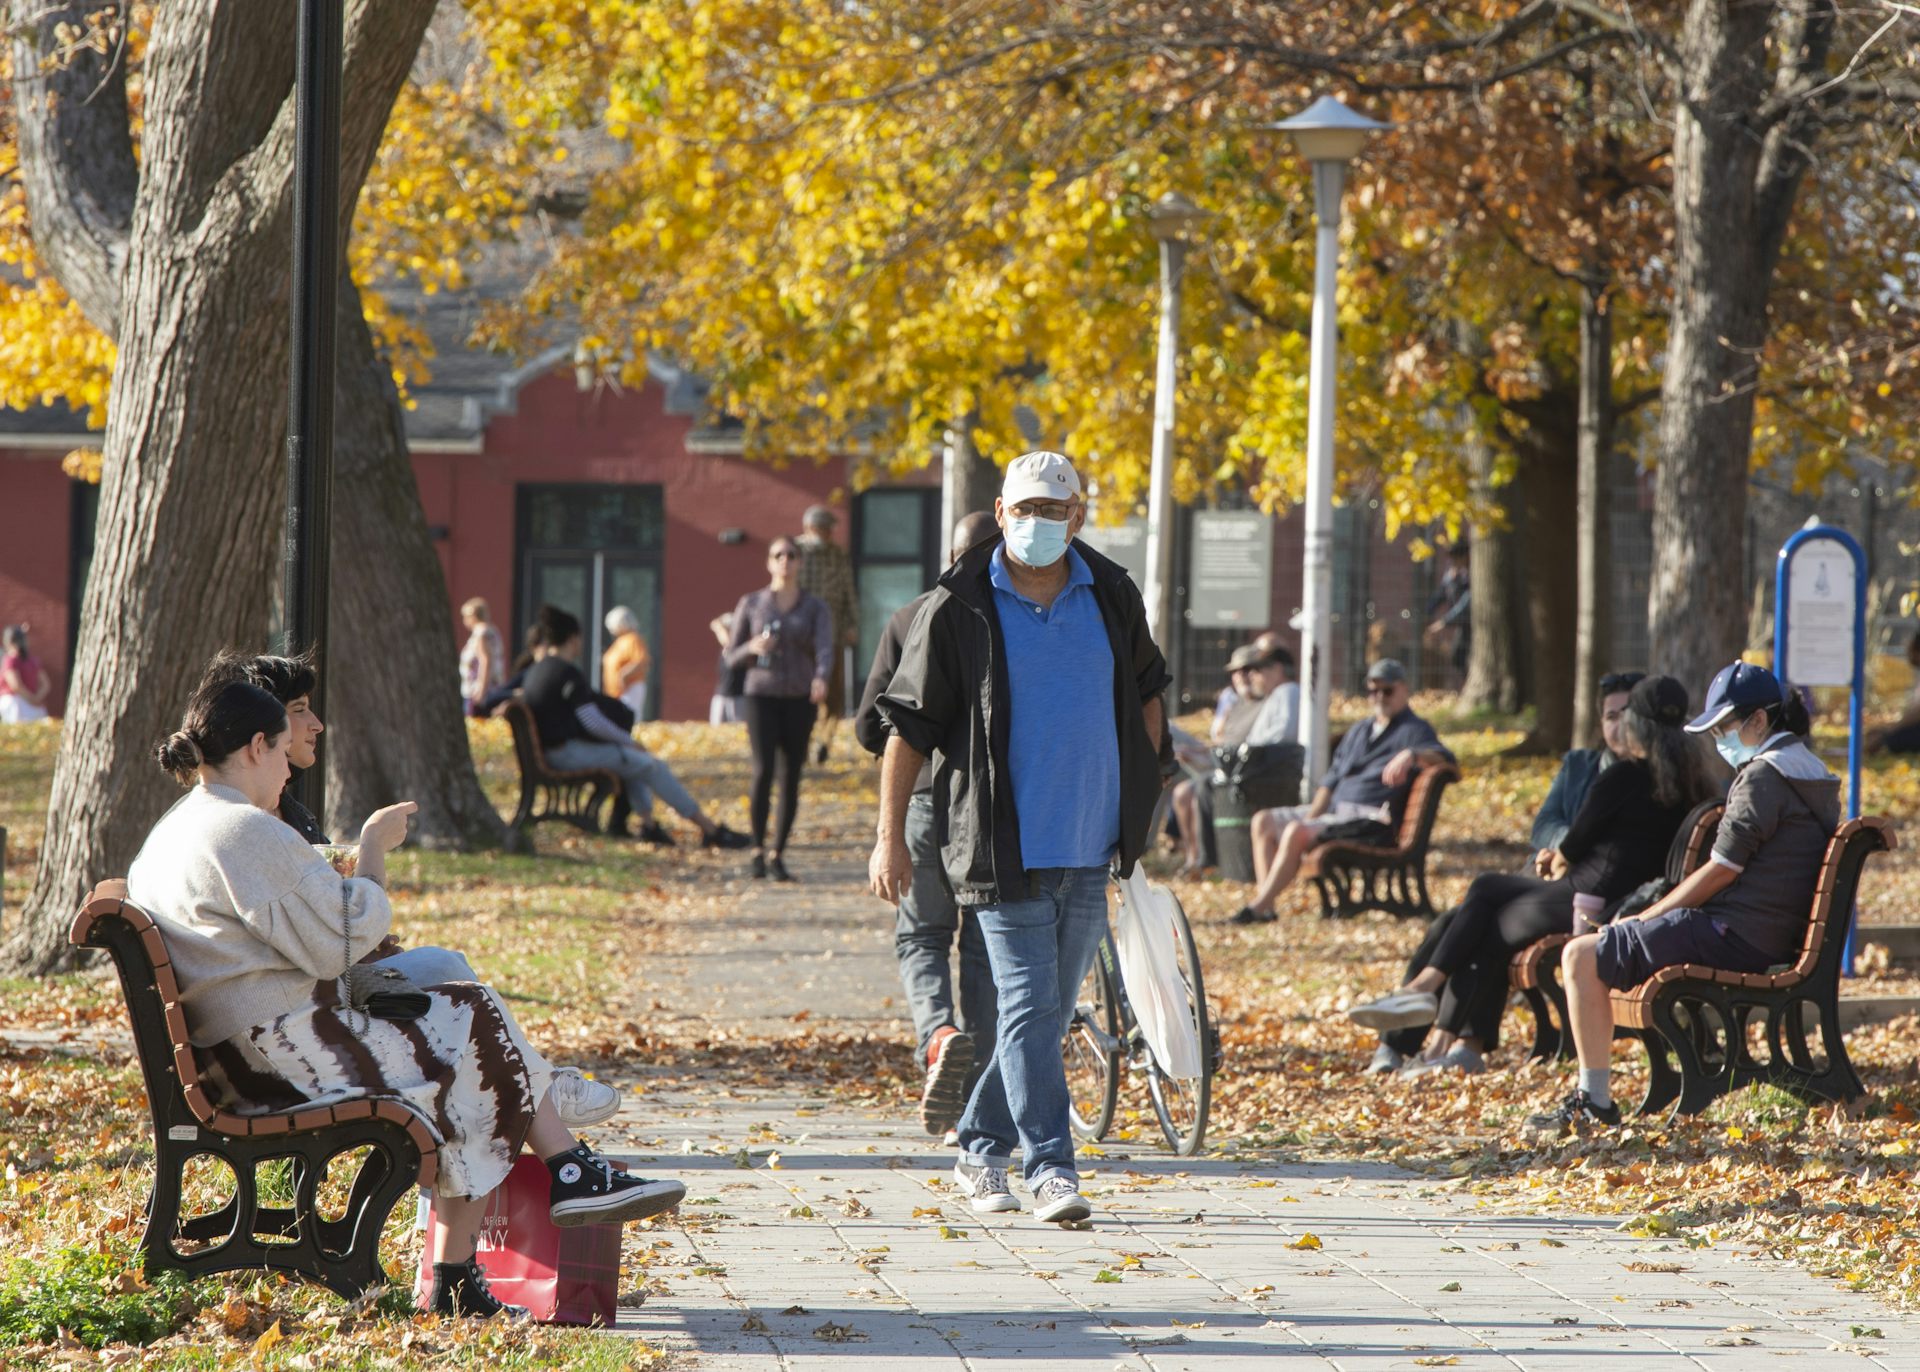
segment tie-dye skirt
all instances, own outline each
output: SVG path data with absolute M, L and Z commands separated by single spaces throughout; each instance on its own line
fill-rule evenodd
M 432 1008 L 413 1021 L 386 1021 L 354 1011 L 340 1003 L 337 982 L 320 982 L 315 987 L 315 1004 L 244 1032 L 202 1054 L 203 1082 L 222 1109 L 285 1108 L 290 1103 L 326 1103 L 362 1094 L 401 1097 L 424 1117 L 442 1142 L 436 1193 L 452 1197 L 484 1197 L 505 1179 L 550 1084 L 551 1066 L 528 1043 L 507 1008 L 489 988 L 467 982 L 428 987 Z

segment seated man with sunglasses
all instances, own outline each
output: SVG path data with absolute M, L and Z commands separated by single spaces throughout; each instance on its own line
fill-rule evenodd
M 1423 766 L 1454 760 L 1431 726 L 1410 708 L 1410 689 L 1405 668 L 1395 659 L 1380 659 L 1367 671 L 1366 692 L 1374 711 L 1373 719 L 1353 726 L 1342 739 L 1310 805 L 1261 810 L 1253 819 L 1254 868 L 1260 882 L 1253 899 L 1232 917 L 1237 924 L 1273 922 L 1275 900 L 1292 882 L 1306 852 L 1319 843 L 1333 841 L 1379 845 L 1392 845 L 1415 774 Z

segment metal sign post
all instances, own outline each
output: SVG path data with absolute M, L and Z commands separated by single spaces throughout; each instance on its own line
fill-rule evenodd
M 1861 815 L 1861 755 L 1864 706 L 1867 558 L 1860 544 L 1842 528 L 1811 523 L 1789 538 L 1778 554 L 1776 571 L 1774 669 L 1781 682 L 1797 685 L 1847 685 L 1850 689 L 1847 802 L 1848 818 Z M 1850 915 L 1850 927 L 1843 960 L 1843 972 L 1852 976 L 1857 907 Z

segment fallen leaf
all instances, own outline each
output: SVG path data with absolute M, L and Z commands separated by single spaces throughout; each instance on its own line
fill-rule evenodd
M 1302 1234 L 1298 1239 L 1285 1245 L 1286 1248 L 1297 1251 L 1320 1251 L 1324 1246 L 1322 1240 L 1315 1234 L 1308 1232 Z
M 1095 1274 L 1094 1281 L 1098 1283 L 1118 1283 L 1123 1279 L 1116 1273 L 1104 1267 Z
M 1460 1292 L 1462 1289 L 1461 1283 L 1457 1281 L 1444 1284 L 1437 1289 L 1441 1292 L 1446 1293 Z
M 1674 1274 L 1681 1273 L 1689 1270 L 1688 1265 L 1676 1262 L 1656 1262 L 1637 1260 L 1622 1264 L 1626 1270 L 1643 1273 Z

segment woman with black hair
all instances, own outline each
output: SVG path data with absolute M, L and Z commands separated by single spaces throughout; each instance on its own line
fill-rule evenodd
M 1738 661 L 1715 675 L 1703 712 L 1685 727 L 1689 733 L 1709 736 L 1725 761 L 1736 770 L 1709 860 L 1648 909 L 1571 940 L 1562 951 L 1562 973 L 1579 1067 L 1578 1085 L 1556 1108 L 1528 1118 L 1529 1129 L 1560 1134 L 1584 1126 L 1618 1124 L 1621 1114 L 1611 1098 L 1609 1070 L 1613 1023 L 1610 991 L 1637 986 L 1664 967 L 1691 964 L 1742 973 L 1759 973 L 1798 956 L 1828 842 L 1840 822 L 1839 781 L 1814 754 L 1804 738 L 1810 726 L 1804 701 L 1764 668 Z
M 1559 847 L 1539 854 L 1534 875 L 1487 874 L 1475 879 L 1424 968 L 1394 993 L 1347 1011 L 1353 1022 L 1381 1031 L 1435 1024 L 1440 1033 L 1429 1046 L 1429 1064 L 1473 1073 L 1485 1070 L 1483 1024 L 1497 1024 L 1507 993 L 1507 966 L 1512 953 L 1545 936 L 1572 931 L 1576 905 L 1599 912 L 1661 872 L 1675 833 L 1691 809 L 1712 789 L 1695 746 L 1682 729 L 1688 713 L 1687 691 L 1672 677 L 1648 677 L 1629 691 L 1619 759 L 1598 776 Z
M 248 1083 L 271 1097 L 270 1107 L 363 1094 L 401 1096 L 431 1123 L 441 1141 L 436 1203 L 444 1224 L 435 1249 L 431 1310 L 447 1315 L 525 1314 L 492 1298 L 473 1259 L 484 1200 L 503 1180 L 523 1144 L 534 1147 L 550 1166 L 552 1220 L 561 1225 L 622 1221 L 662 1212 L 680 1201 L 684 1186 L 623 1174 L 574 1138 L 558 1117 L 550 1092 L 551 1071 L 491 989 L 470 983 L 426 988 L 420 1015 L 392 1020 L 351 1008 L 351 971 L 386 935 L 393 916 L 384 887 L 386 854 L 405 839 L 411 801 L 377 811 L 362 828 L 357 873 L 345 878 L 273 812 L 289 776 L 288 714 L 271 694 L 243 681 L 203 682 L 175 733 L 156 752 L 161 766 L 190 789 L 153 828 L 128 873 L 128 896 L 158 924 L 174 969 L 191 1044 L 238 1060 Z M 262 1096 L 236 1097 L 230 1073 L 202 1079 L 221 1109 L 259 1110 Z

